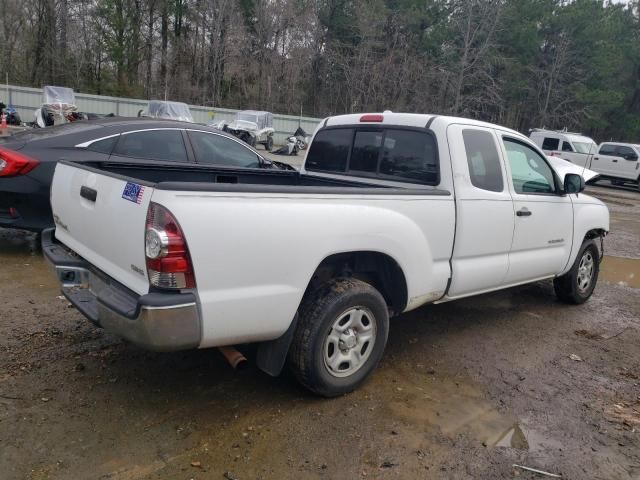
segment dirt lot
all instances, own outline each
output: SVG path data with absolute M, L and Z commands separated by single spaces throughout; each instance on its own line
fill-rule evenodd
M 640 194 L 628 190 L 597 187 L 589 190 L 610 204 L 613 229 L 605 244 L 607 254 L 600 283 L 591 301 L 573 308 L 556 302 L 550 281 L 452 303 L 422 308 L 393 321 L 385 358 L 368 383 L 356 393 L 332 400 L 314 398 L 298 387 L 289 376 L 272 379 L 251 367 L 243 372 L 232 372 L 215 350 L 159 354 L 142 351 L 92 326 L 59 296 L 56 285 L 30 235 L 0 230 L 0 479 L 115 479 L 452 478 L 459 479 L 544 478 L 513 467 L 514 463 L 540 469 L 571 479 L 640 479 L 640 266 Z

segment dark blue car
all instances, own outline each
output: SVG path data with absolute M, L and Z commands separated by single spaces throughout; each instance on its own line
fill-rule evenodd
M 118 162 L 175 165 L 192 165 L 195 171 L 203 165 L 215 165 L 237 170 L 246 168 L 255 169 L 264 168 L 291 169 L 286 165 L 263 158 L 256 150 L 232 136 L 214 128 L 191 123 L 166 120 L 148 119 L 109 118 L 98 120 L 73 123 L 45 129 L 34 129 L 8 137 L 0 138 L 0 227 L 18 228 L 38 232 L 54 224 L 49 203 L 49 191 L 56 164 L 59 160 Z

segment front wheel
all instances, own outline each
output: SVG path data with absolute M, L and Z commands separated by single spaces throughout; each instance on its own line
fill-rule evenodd
M 389 322 L 387 305 L 381 294 L 369 284 L 353 278 L 338 278 L 325 284 L 317 290 L 306 295 L 299 310 L 300 316 L 289 355 L 289 364 L 297 380 L 312 392 L 327 397 L 331 397 L 347 393 L 353 390 L 366 380 L 382 358 L 388 335 Z
M 599 272 L 600 254 L 596 243 L 592 239 L 584 242 L 572 267 L 567 273 L 554 279 L 554 287 L 556 294 L 561 301 L 573 304 L 582 304 L 591 296 L 595 288 L 597 281 Z
M 273 148 L 273 136 L 268 136 L 266 141 L 265 146 L 266 151 L 271 151 Z

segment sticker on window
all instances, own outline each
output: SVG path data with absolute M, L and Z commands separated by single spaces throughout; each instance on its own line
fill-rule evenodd
M 143 196 L 145 187 L 144 186 L 129 182 L 126 183 L 122 196 L 123 199 L 139 204 L 141 203 Z

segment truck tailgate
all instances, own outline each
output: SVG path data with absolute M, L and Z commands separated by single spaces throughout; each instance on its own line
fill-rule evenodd
M 152 187 L 138 184 L 132 179 L 110 176 L 95 170 L 59 162 L 55 171 L 51 189 L 51 202 L 54 220 L 56 225 L 56 238 L 99 269 L 114 279 L 140 295 L 147 293 L 149 289 L 145 260 L 144 240 L 147 209 L 153 192 Z

